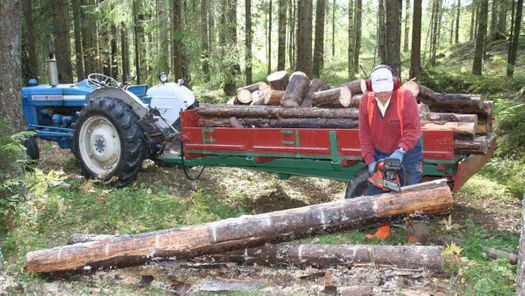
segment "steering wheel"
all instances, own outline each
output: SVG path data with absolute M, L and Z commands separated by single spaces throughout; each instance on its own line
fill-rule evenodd
M 97 73 L 92 73 L 88 75 L 88 82 L 93 85 L 101 87 L 120 87 L 121 85 L 118 81 L 111 77 L 103 74 Z

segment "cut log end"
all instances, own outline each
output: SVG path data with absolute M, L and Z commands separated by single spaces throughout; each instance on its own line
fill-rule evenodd
M 352 94 L 350 88 L 348 87 L 342 87 L 340 93 L 339 101 L 341 105 L 341 106 L 346 107 L 350 106 L 352 98 Z

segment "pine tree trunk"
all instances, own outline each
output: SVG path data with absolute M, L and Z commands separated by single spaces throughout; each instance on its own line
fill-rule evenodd
M 461 0 L 457 0 L 456 14 L 456 18 L 455 20 L 456 24 L 455 29 L 455 44 L 459 43 L 459 30 L 460 18 L 461 4 Z
M 0 4 L 0 36 L 9 36 L 9 40 L 3 40 L 0 44 L 0 118 L 7 121 L 8 126 L 6 130 L 2 131 L 7 135 L 23 130 L 21 99 L 21 34 L 22 30 L 21 25 L 20 4 L 18 0 L 12 0 L 10 1 L 2 1 Z
M 491 12 L 490 30 L 489 37 L 487 40 L 494 40 L 496 39 L 497 31 L 497 15 L 498 17 L 497 10 L 497 6 L 498 6 L 496 1 L 492 1 Z
M 23 37 L 22 42 L 22 56 L 23 78 L 25 79 L 38 78 L 39 74 L 38 60 L 37 57 L 35 29 L 34 25 L 33 16 L 33 8 L 32 4 L 33 0 L 22 0 L 22 8 L 25 28 Z
M 348 24 L 349 22 L 348 29 L 348 66 L 349 80 L 352 80 L 355 76 L 354 68 L 353 64 L 354 62 L 355 48 L 355 29 L 354 24 L 355 26 L 354 17 L 354 2 L 353 0 L 349 0 L 348 3 Z
M 482 75 L 482 70 L 485 42 L 486 35 L 487 29 L 488 5 L 488 0 L 480 0 L 480 8 L 479 25 L 477 30 L 476 43 L 474 55 L 474 60 L 473 64 L 472 73 L 476 75 Z
M 69 25 L 69 12 L 68 10 L 69 6 L 67 0 L 56 0 L 52 2 L 53 12 L 54 10 L 53 24 L 55 48 L 55 53 L 57 61 L 58 72 L 59 78 L 59 82 L 64 83 L 73 83 L 73 74 L 71 60 Z
M 359 67 L 359 57 L 361 45 L 361 39 L 362 17 L 362 0 L 356 0 L 355 5 L 355 32 L 356 30 L 355 37 L 354 53 L 353 72 L 354 74 L 360 72 L 358 71 Z
M 324 33 L 325 11 L 325 1 L 321 1 L 317 1 L 316 11 L 315 34 L 315 40 L 313 60 L 312 76 L 319 79 L 323 66 L 324 44 Z
M 111 39 L 110 43 L 111 53 L 111 67 L 110 71 L 111 73 L 110 77 L 118 77 L 118 71 L 119 71 L 117 62 L 118 58 L 117 56 L 118 54 L 118 49 L 117 44 L 118 38 L 117 29 L 115 25 L 111 25 Z
M 506 24 L 508 5 L 508 0 L 499 0 L 498 5 L 498 16 L 497 31 L 498 35 L 503 35 L 506 31 Z
M 287 0 L 279 0 L 278 17 L 278 59 L 277 70 L 284 70 L 286 64 L 285 59 L 286 61 L 286 38 L 287 16 Z
M 476 4 L 476 0 L 473 0 L 470 9 L 471 7 L 471 21 L 469 31 L 469 41 L 472 41 L 474 38 L 475 25 L 476 11 L 477 13 Z
M 267 40 L 267 75 L 271 74 L 272 72 L 271 62 L 272 58 L 271 53 L 271 46 L 272 44 L 271 40 L 272 34 L 272 0 L 269 0 L 269 6 L 267 14 L 268 16 Z
M 174 68 L 173 67 L 174 79 L 176 80 L 184 78 L 183 67 L 183 59 L 184 61 L 183 52 L 183 41 L 182 39 L 183 29 L 182 8 L 183 10 L 182 0 L 173 0 L 172 23 L 172 56 Z
M 385 7 L 386 15 L 386 50 L 387 48 L 386 57 L 386 64 L 390 66 L 396 76 L 400 76 L 400 68 L 401 64 L 400 57 L 400 42 L 401 38 L 400 25 L 400 21 L 401 17 L 399 13 L 401 5 L 401 0 L 388 0 Z
M 207 82 L 210 80 L 209 55 L 209 37 L 208 25 L 208 0 L 201 0 L 200 18 L 201 24 L 201 51 L 202 69 L 204 77 L 204 81 Z M 247 34 L 245 46 L 246 51 L 245 59 L 246 57 L 246 70 L 247 84 L 251 84 L 251 39 L 249 39 Z M 246 19 L 246 24 L 247 32 L 251 32 L 251 14 L 247 14 Z M 246 13 L 251 12 L 251 0 L 245 0 L 247 9 Z M 248 81 L 248 77 L 250 77 L 250 81 Z M 247 45 L 249 40 L 249 46 Z
M 75 45 L 76 72 L 77 80 L 80 81 L 85 78 L 84 69 L 84 63 L 83 56 L 82 43 L 81 14 L 80 0 L 72 0 L 73 20 L 74 27 Z
M 245 82 L 247 85 L 252 83 L 252 44 L 253 36 L 252 27 L 251 4 L 251 0 L 245 0 L 245 58 Z
M 312 15 L 313 7 L 312 0 L 298 1 L 298 12 L 299 20 L 297 30 L 297 70 L 304 72 L 307 76 L 311 76 L 312 68 Z
M 336 0 L 333 0 L 332 5 L 332 56 L 335 56 L 335 24 L 336 16 L 335 18 L 336 6 Z
M 411 2 L 410 0 L 406 0 L 405 3 L 405 24 L 404 39 L 403 52 L 408 52 L 409 36 L 409 24 L 410 16 Z
M 517 0 L 517 4 L 516 13 L 514 17 L 514 21 L 513 30 L 511 38 L 511 42 L 509 44 L 509 49 L 507 69 L 507 76 L 512 77 L 513 75 L 516 61 L 519 38 L 521 28 L 521 24 L 523 4 L 523 0 Z
M 128 32 L 125 26 L 124 22 L 122 22 L 120 32 L 121 36 L 120 38 L 121 44 L 122 66 L 121 64 L 122 72 L 122 82 L 124 83 L 129 82 L 130 78 L 130 68 L 129 49 L 129 45 Z
M 216 35 L 215 14 L 215 1 L 214 1 L 207 3 L 209 4 L 208 11 L 208 41 L 209 51 L 208 56 L 212 57 L 212 53 L 214 53 L 216 48 L 215 49 L 216 39 Z
M 170 42 L 170 31 L 165 29 L 160 29 L 157 34 L 158 38 L 157 42 L 158 46 L 158 52 L 156 58 L 157 64 L 162 68 L 158 69 L 164 72 L 169 73 L 171 67 L 170 54 L 169 48 Z M 159 27 L 163 27 L 169 23 L 169 9 L 170 5 L 168 0 L 157 0 L 157 16 Z
M 377 34 L 378 42 L 377 40 L 378 48 L 378 53 L 379 63 L 386 63 L 387 58 L 386 57 L 386 50 L 387 52 L 386 45 L 386 27 L 385 20 L 386 16 L 385 11 L 385 1 L 387 0 L 379 0 L 378 15 L 378 23 Z
M 422 9 L 421 0 L 414 0 L 413 14 L 412 27 L 412 34 L 411 57 L 411 61 L 409 78 L 411 79 L 414 78 L 419 79 L 421 74 L 421 25 Z

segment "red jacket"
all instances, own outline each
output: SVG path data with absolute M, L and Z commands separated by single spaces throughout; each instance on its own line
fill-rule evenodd
M 372 125 L 369 124 L 368 99 L 368 93 L 364 94 L 360 102 L 359 119 L 359 136 L 362 156 L 367 165 L 374 160 L 374 148 L 384 153 L 392 153 L 396 148 L 400 147 L 408 151 L 412 150 L 419 140 L 421 127 L 417 103 L 413 95 L 408 91 L 404 91 L 404 106 L 401 111 L 403 126 L 403 136 L 401 133 L 400 121 L 397 110 L 398 102 L 398 96 L 402 94 L 403 89 L 394 91 L 388 107 L 383 118 L 377 105 L 377 101 L 374 98 Z

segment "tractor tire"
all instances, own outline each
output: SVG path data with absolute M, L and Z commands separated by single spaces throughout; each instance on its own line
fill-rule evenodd
M 361 196 L 366 195 L 368 188 L 368 177 L 369 177 L 367 168 L 366 167 L 362 169 L 361 169 L 348 184 L 346 189 L 345 198 L 353 198 Z
M 39 158 L 39 149 L 38 144 L 35 137 L 33 136 L 28 136 L 24 142 L 24 146 L 26 149 L 26 153 L 28 157 L 32 160 L 38 160 Z
M 118 186 L 125 186 L 135 179 L 142 164 L 145 152 L 145 143 L 143 137 L 143 132 L 131 107 L 120 100 L 113 98 L 102 98 L 90 102 L 81 111 L 75 125 L 74 142 L 73 152 L 79 164 L 81 171 L 84 176 L 110 182 Z

